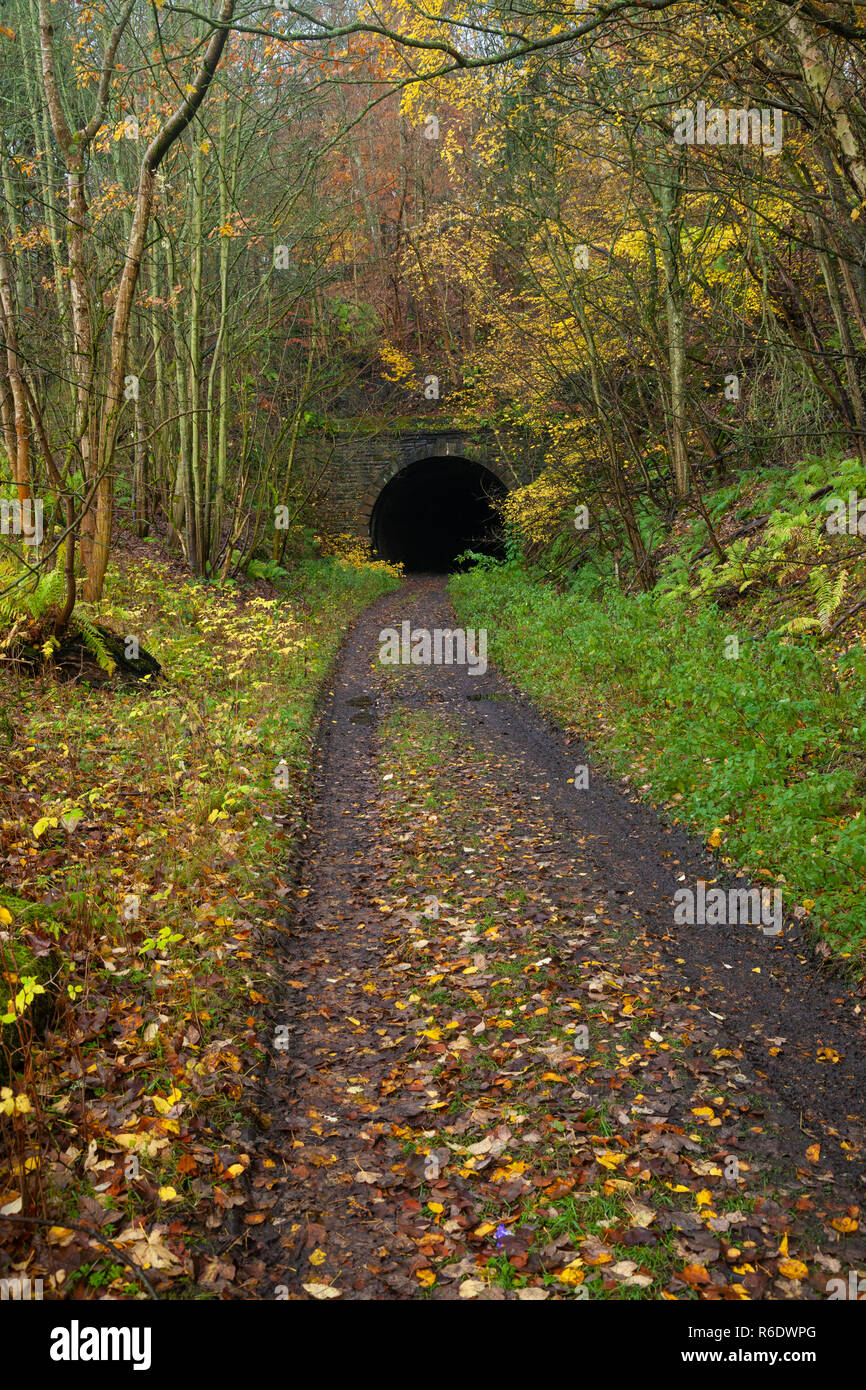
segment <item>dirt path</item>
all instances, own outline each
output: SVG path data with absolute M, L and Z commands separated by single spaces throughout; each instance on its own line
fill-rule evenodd
M 278 1194 L 274 1220 L 258 1233 L 269 1285 L 285 1296 L 363 1298 L 826 1298 L 828 1278 L 866 1277 L 866 1244 L 858 1228 L 862 1187 L 866 1051 L 858 1001 L 810 960 L 790 923 L 777 939 L 753 927 L 674 926 L 671 902 L 676 887 L 717 878 L 719 867 L 626 791 L 592 772 L 587 791 L 571 784 L 575 765 L 590 761 L 491 671 L 479 676 L 457 667 L 386 667 L 378 662 L 380 629 L 387 626 L 452 627 L 454 619 L 442 580 L 420 579 L 375 604 L 352 629 L 328 699 L 310 830 L 293 902 L 286 962 L 286 1008 L 274 1019 L 289 1047 L 275 1050 L 264 1091 Z

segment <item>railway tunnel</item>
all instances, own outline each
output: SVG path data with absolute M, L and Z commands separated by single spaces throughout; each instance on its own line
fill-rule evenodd
M 508 490 L 490 469 L 466 457 L 449 453 L 422 458 L 401 468 L 383 486 L 373 506 L 370 518 L 370 532 L 374 552 L 382 559 L 403 565 L 407 572 L 448 573 L 456 567 L 457 556 L 468 549 L 500 557 L 504 552 L 497 503 Z

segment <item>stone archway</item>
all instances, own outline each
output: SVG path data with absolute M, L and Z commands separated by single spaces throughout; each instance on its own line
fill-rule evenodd
M 457 556 L 467 549 L 494 554 L 503 552 L 495 503 L 509 490 L 496 471 L 467 455 L 448 441 L 437 441 L 412 452 L 385 469 L 376 489 L 371 489 L 362 503 L 362 521 L 369 529 L 374 552 L 382 558 L 403 564 L 408 571 L 447 572 L 453 568 Z

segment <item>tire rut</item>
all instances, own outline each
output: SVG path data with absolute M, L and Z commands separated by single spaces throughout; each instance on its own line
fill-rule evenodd
M 465 751 L 453 766 L 453 780 L 482 788 L 490 814 L 508 797 L 519 797 L 530 812 L 525 836 L 514 835 L 508 852 L 528 858 L 526 889 L 536 923 L 548 924 L 551 951 L 575 958 L 567 939 L 573 923 L 605 927 L 598 944 L 586 947 L 587 961 L 607 959 L 610 928 L 633 961 L 651 952 L 661 993 L 698 1013 L 703 1051 L 736 1049 L 740 1088 L 761 1098 L 776 1165 L 803 1174 L 805 1146 L 821 1141 L 821 1178 L 851 1203 L 862 1190 L 866 1051 L 858 1001 L 810 956 L 795 923 L 786 921 L 782 937 L 767 937 L 756 927 L 673 926 L 672 896 L 681 882 L 724 880 L 703 847 L 638 800 L 632 789 L 607 779 L 578 740 L 551 725 L 494 669 L 476 676 L 459 667 L 383 668 L 377 661 L 380 629 L 404 621 L 430 629 L 456 626 L 444 581 L 422 576 L 381 599 L 358 619 L 344 645 L 322 708 L 319 753 L 298 882 L 293 890 L 286 964 L 290 1049 L 275 1056 L 268 1082 L 271 1111 L 281 1110 L 273 1152 L 281 1152 L 284 1181 L 267 1257 L 275 1280 L 300 1297 L 316 1278 L 316 1260 L 327 1246 L 328 1274 L 347 1296 L 383 1299 L 418 1297 L 418 1286 L 406 1272 L 417 1247 L 410 1222 L 390 1193 L 400 1185 L 385 1174 L 369 1200 L 355 1175 L 366 1173 L 383 1125 L 404 1126 L 425 1108 L 417 1093 L 389 1095 L 386 1074 L 417 1065 L 417 1044 L 403 1034 L 401 1019 L 366 977 L 387 960 L 394 971 L 408 970 L 391 900 L 399 844 L 383 843 L 382 827 L 388 814 L 380 766 L 385 722 L 400 711 L 436 713 L 465 735 Z M 567 781 L 578 763 L 590 766 L 589 787 L 581 791 Z M 820 1061 L 820 1049 L 831 1049 L 840 1059 L 834 1064 Z

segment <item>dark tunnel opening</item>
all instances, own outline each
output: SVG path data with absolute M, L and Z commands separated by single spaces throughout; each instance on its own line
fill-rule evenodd
M 406 466 L 384 486 L 374 506 L 370 522 L 371 539 L 376 555 L 392 563 L 401 563 L 408 572 L 447 573 L 455 569 L 457 556 L 468 549 L 495 556 L 504 555 L 500 521 L 494 503 L 508 491 L 496 476 L 480 464 L 459 456 L 441 455 L 420 460 Z

